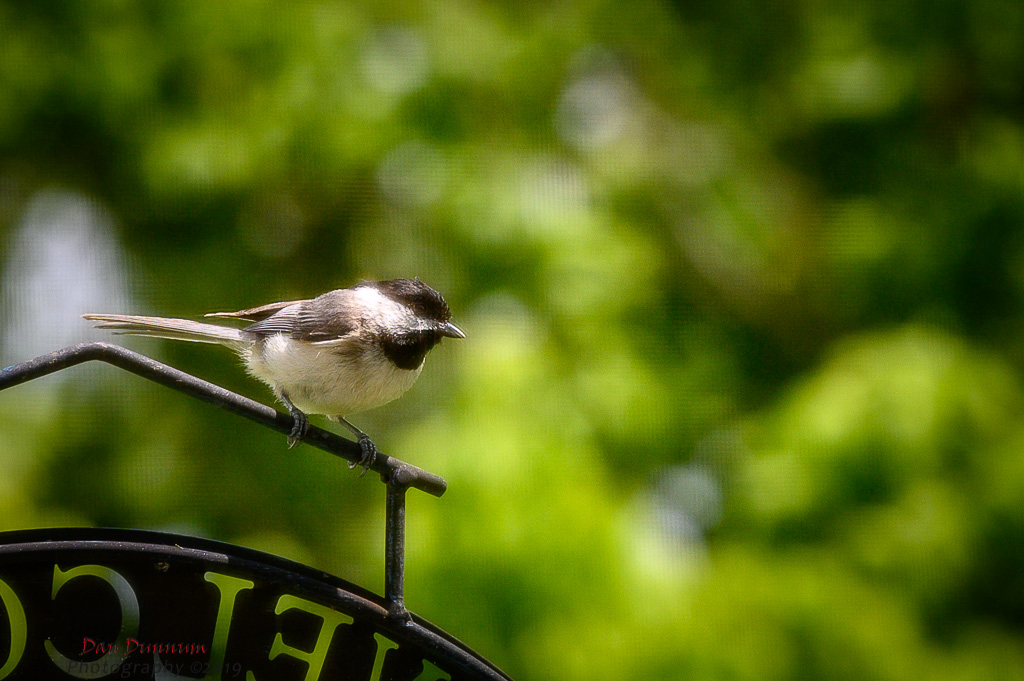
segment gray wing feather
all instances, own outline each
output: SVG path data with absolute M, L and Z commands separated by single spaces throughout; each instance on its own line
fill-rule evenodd
M 244 331 L 266 336 L 281 333 L 291 336 L 295 327 L 296 319 L 304 302 L 285 307 L 253 324 L 244 327 Z
M 259 322 L 279 312 L 284 309 L 293 305 L 297 305 L 309 301 L 301 300 L 296 301 L 277 302 L 234 312 L 221 312 L 209 313 L 204 316 L 209 317 L 230 318 L 243 320 L 253 322 Z
M 352 291 L 348 289 L 341 289 L 323 294 L 314 299 L 292 304 L 249 326 L 245 327 L 245 331 L 261 335 L 285 334 L 294 339 L 316 344 L 329 346 L 347 342 L 352 333 L 358 330 L 360 324 L 358 307 Z
M 360 312 L 353 291 L 349 289 L 341 289 L 326 293 L 302 305 L 299 311 L 292 334 L 294 338 L 321 345 L 329 345 L 345 339 L 358 329 L 360 324 Z

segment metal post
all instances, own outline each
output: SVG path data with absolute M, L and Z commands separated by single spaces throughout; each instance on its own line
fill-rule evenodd
M 390 616 L 403 619 L 410 619 L 404 603 L 404 552 L 405 530 L 405 506 L 406 486 L 392 478 L 386 481 L 386 526 L 385 549 L 385 580 L 384 593 Z

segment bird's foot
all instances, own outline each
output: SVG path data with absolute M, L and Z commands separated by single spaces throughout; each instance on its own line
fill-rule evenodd
M 349 462 L 349 467 L 354 468 L 358 465 L 363 467 L 359 477 L 363 477 L 374 461 L 377 455 L 377 448 L 370 438 L 364 433 L 360 433 L 358 437 L 358 442 L 361 449 L 361 459 L 357 462 Z
M 286 395 L 282 395 L 281 399 L 288 409 L 293 419 L 293 426 L 287 438 L 288 448 L 291 449 L 298 445 L 307 433 L 309 426 L 309 420 L 307 415 L 296 407 Z
M 293 422 L 293 426 L 287 438 L 287 441 L 289 449 L 293 448 L 301 442 L 309 428 L 309 421 L 307 416 L 301 411 L 296 410 L 292 412 Z
M 377 448 L 368 435 L 350 422 L 342 416 L 338 415 L 330 418 L 342 424 L 352 432 L 356 437 L 361 450 L 361 456 L 358 462 L 349 462 L 349 468 L 354 468 L 358 465 L 363 467 L 360 477 L 363 477 L 374 462 L 377 456 L 378 452 Z

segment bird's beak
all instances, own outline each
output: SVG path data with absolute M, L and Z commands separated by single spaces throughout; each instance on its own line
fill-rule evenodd
M 442 336 L 454 338 L 463 339 L 466 337 L 465 333 L 458 327 L 450 322 L 446 322 L 440 326 L 438 330 Z

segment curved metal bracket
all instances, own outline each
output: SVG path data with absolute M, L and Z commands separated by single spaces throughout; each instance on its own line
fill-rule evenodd
M 214 405 L 282 433 L 290 433 L 292 426 L 292 416 L 120 346 L 103 342 L 92 342 L 68 347 L 4 369 L 0 373 L 0 391 L 90 360 L 102 361 Z M 387 488 L 387 511 L 385 559 L 385 594 L 391 615 L 403 618 L 409 617 L 404 605 L 404 548 L 405 490 L 411 487 L 439 497 L 447 490 L 447 482 L 441 477 L 379 452 L 369 467 L 380 475 Z M 302 442 L 354 463 L 360 462 L 361 450 L 357 443 L 311 424 Z

